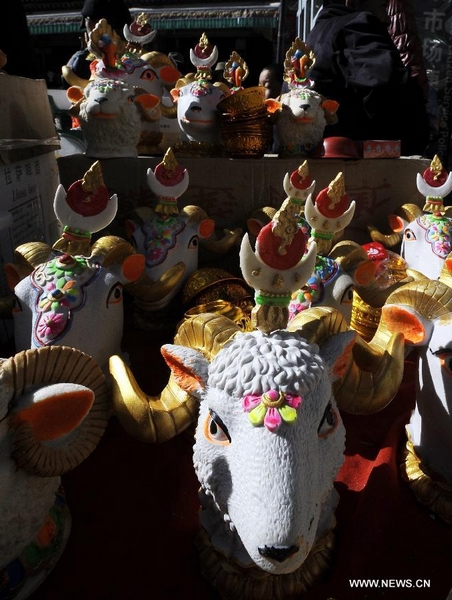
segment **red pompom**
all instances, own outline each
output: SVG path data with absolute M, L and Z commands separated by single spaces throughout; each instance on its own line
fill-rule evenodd
M 273 233 L 274 223 L 270 222 L 262 228 L 258 235 L 256 242 L 256 247 L 262 261 L 269 267 L 280 270 L 287 270 L 292 268 L 297 265 L 305 253 L 306 245 L 306 239 L 304 234 L 300 228 L 296 233 L 290 245 L 284 247 L 285 254 L 280 254 L 280 248 L 282 243 L 282 239 Z
M 107 188 L 105 186 L 101 186 L 93 192 L 83 190 L 82 184 L 82 180 L 78 180 L 69 187 L 66 197 L 66 202 L 73 211 L 79 214 L 87 217 L 99 214 L 106 208 L 110 198 Z

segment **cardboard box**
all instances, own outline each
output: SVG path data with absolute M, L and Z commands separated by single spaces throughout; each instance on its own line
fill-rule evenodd
M 180 207 L 190 204 L 201 206 L 215 222 L 218 229 L 241 227 L 246 230 L 246 220 L 254 209 L 270 206 L 279 208 L 286 197 L 283 187 L 284 176 L 297 168 L 305 161 L 301 158 L 289 159 L 270 157 L 258 159 L 187 158 L 178 157 L 178 162 L 189 171 L 190 185 L 179 201 Z M 346 190 L 351 199 L 357 200 L 354 218 L 344 234 L 349 238 L 359 243 L 366 243 L 370 241 L 366 226 L 372 223 L 388 232 L 388 215 L 404 203 L 415 203 L 422 207 L 425 200 L 417 190 L 416 181 L 417 173 L 422 173 L 431 164 L 429 159 L 400 158 L 396 159 L 308 159 L 310 175 L 316 180 L 316 194 L 329 185 L 339 172 L 343 172 Z M 154 206 L 154 200 L 146 181 L 146 169 L 155 167 L 162 157 L 140 157 L 127 159 L 101 159 L 105 183 L 112 193 L 118 193 L 119 203 L 115 234 L 123 235 L 125 220 L 136 206 Z M 66 189 L 75 181 L 81 178 L 95 160 L 80 154 L 58 158 L 61 182 Z
M 59 141 L 48 99 L 45 80 L 36 80 L 1 74 L 0 79 L 0 296 L 6 296 L 9 291 L 6 284 L 3 267 L 5 263 L 13 261 L 15 248 L 22 243 L 32 241 L 42 241 L 52 244 L 58 236 L 59 226 L 53 210 L 53 203 L 58 181 L 58 169 L 55 152 L 59 147 Z
M 363 158 L 367 159 L 372 158 L 399 158 L 401 155 L 401 142 L 393 140 L 366 140 L 362 142 L 363 146 L 362 152 Z

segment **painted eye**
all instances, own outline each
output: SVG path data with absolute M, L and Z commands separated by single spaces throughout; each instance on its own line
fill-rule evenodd
M 150 81 L 154 80 L 156 77 L 156 76 L 155 72 L 150 69 L 148 69 L 141 74 L 140 79 Z
M 220 417 L 211 409 L 204 423 L 203 432 L 206 438 L 213 443 L 221 445 L 228 445 L 232 442 L 227 428 L 224 424 Z
M 107 307 L 111 306 L 112 305 L 118 304 L 122 301 L 123 295 L 123 287 L 121 283 L 118 283 L 112 287 L 108 295 L 107 300 Z
M 131 95 L 127 97 L 127 101 L 130 103 L 134 103 L 135 101 L 135 96 L 133 95 Z
M 417 239 L 415 234 L 412 229 L 407 228 L 404 232 L 404 240 L 410 242 L 414 241 Z
M 197 236 L 193 236 L 190 240 L 187 247 L 189 249 L 197 249 L 198 247 L 199 241 L 198 243 L 198 238 Z
M 353 301 L 353 294 L 354 286 L 349 286 L 345 291 L 343 295 L 341 300 L 341 304 L 351 304 Z
M 335 430 L 337 426 L 339 421 L 339 417 L 337 412 L 332 406 L 330 402 L 327 405 L 319 425 L 317 432 L 320 438 L 324 438 L 330 435 Z

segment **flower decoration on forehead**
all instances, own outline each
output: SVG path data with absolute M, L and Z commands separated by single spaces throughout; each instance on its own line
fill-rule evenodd
M 248 413 L 249 419 L 253 426 L 259 426 L 264 425 L 271 432 L 276 432 L 283 422 L 289 424 L 293 424 L 297 418 L 297 411 L 302 402 L 303 397 L 286 392 L 272 389 L 260 395 L 247 395 L 243 398 L 242 403 L 244 411 Z
M 439 214 L 444 212 L 443 198 L 449 194 L 452 190 L 452 174 L 448 173 L 444 168 L 439 158 L 436 154 L 428 167 L 421 176 L 421 174 L 417 174 L 417 187 L 419 192 L 427 199 L 422 211 L 430 212 L 434 214 Z

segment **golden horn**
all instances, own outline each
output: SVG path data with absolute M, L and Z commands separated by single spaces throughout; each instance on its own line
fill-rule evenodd
M 193 423 L 198 413 L 198 400 L 185 392 L 176 384 L 172 374 L 167 385 L 159 396 L 150 396 L 141 390 L 131 371 L 117 355 L 110 359 L 110 372 L 112 376 L 112 399 L 114 412 L 124 429 L 140 440 L 151 443 L 167 441 L 180 433 Z M 218 353 L 225 343 L 242 330 L 228 318 L 210 313 L 204 313 L 188 319 L 181 324 L 173 343 L 199 350 L 209 361 Z
M 398 390 L 403 376 L 404 360 L 404 339 L 402 334 L 391 334 L 385 327 L 381 326 L 369 344 L 358 335 L 343 376 L 333 384 L 334 394 L 339 407 L 348 412 L 358 414 L 371 414 L 384 408 L 392 399 Z M 301 312 L 289 323 L 288 331 L 297 331 L 310 342 L 320 344 L 333 334 L 349 330 L 348 326 L 344 318 L 339 311 L 330 307 L 316 307 Z

